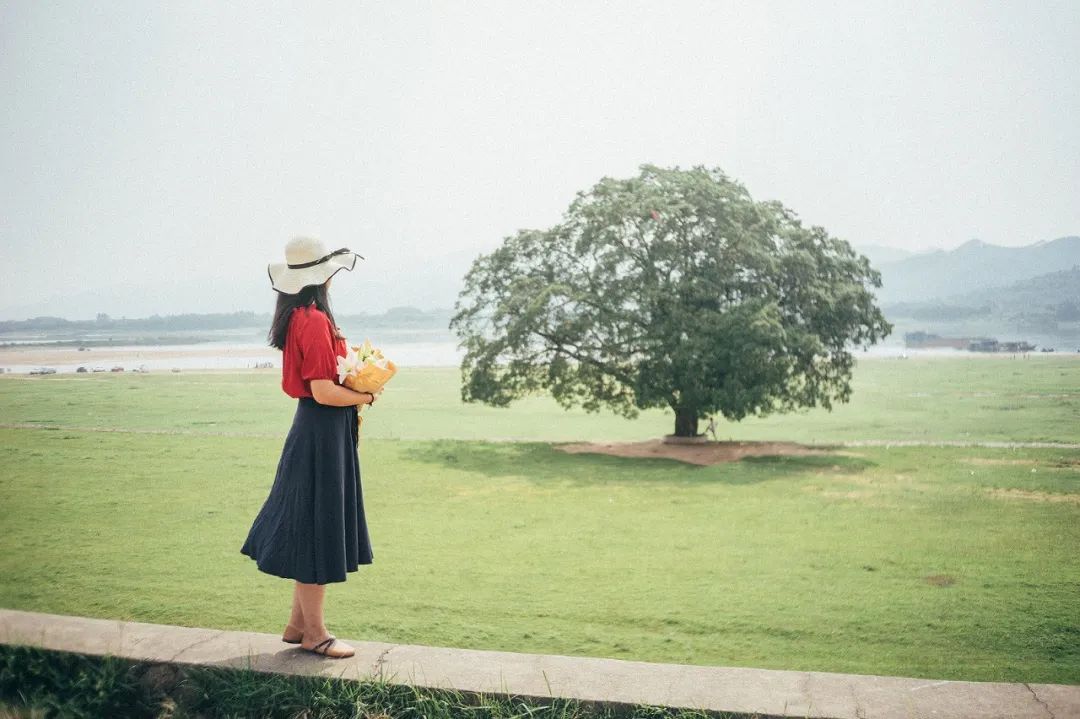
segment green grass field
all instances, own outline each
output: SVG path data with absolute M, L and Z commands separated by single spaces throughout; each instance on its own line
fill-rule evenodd
M 327 624 L 337 636 L 382 641 L 702 664 L 994 681 L 1080 683 L 1080 449 L 901 446 L 839 448 L 825 456 L 756 457 L 713 467 L 560 452 L 553 442 L 652 438 L 672 431 L 671 413 L 647 412 L 636 420 L 561 410 L 548 398 L 533 397 L 508 410 L 460 405 L 456 369 L 403 369 L 365 419 L 359 456 L 375 561 L 327 591 Z M 19 609 L 207 627 L 279 632 L 287 619 L 293 583 L 263 574 L 238 550 L 270 486 L 295 403 L 280 392 L 277 373 L 250 373 L 52 376 L 0 378 L 0 537 L 0 605 Z M 1080 361 L 1070 357 L 994 358 L 860 360 L 851 404 L 721 426 L 720 438 L 831 442 L 860 439 L 1037 441 L 1080 442 Z

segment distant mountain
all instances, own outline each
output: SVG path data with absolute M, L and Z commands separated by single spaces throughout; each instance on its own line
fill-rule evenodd
M 103 312 L 92 320 L 71 320 L 55 316 L 38 316 L 22 320 L 0 320 L 0 333 L 26 333 L 45 332 L 55 335 L 80 336 L 89 333 L 100 335 L 104 333 L 125 333 L 155 331 L 176 332 L 241 329 L 254 327 L 269 328 L 273 314 L 248 312 L 166 315 L 156 315 L 134 318 L 114 318 Z M 335 319 L 340 326 L 357 326 L 369 328 L 428 329 L 446 330 L 454 310 L 448 308 L 424 310 L 409 306 L 398 306 L 381 313 L 348 314 L 335 310 Z
M 882 273 L 883 287 L 875 289 L 879 304 L 924 303 L 1003 286 L 1066 269 L 1080 263 L 1080 237 L 1069 236 L 1021 247 L 1000 247 L 973 239 L 950 251 L 916 252 L 879 245 L 855 246 Z M 51 296 L 29 299 L 16 305 L 0 307 L 0 321 L 46 316 L 88 320 L 103 312 L 115 318 L 194 313 L 202 314 L 240 312 L 268 313 L 273 307 L 275 296 L 263 266 L 253 266 L 228 277 L 191 277 L 182 272 L 158 277 L 135 278 L 132 282 L 89 288 L 62 288 Z M 361 262 L 352 273 L 342 273 L 331 292 L 334 312 L 338 315 L 383 312 L 396 307 L 409 306 L 428 310 L 453 307 L 464 277 L 481 250 L 458 250 L 416 258 L 388 256 Z
M 874 265 L 881 273 L 883 286 L 875 290 L 880 304 L 910 302 L 923 303 L 1008 285 L 1016 282 L 1067 269 L 1080 263 L 1080 236 L 1068 236 L 1021 247 L 1001 247 L 974 239 L 952 250 L 923 253 Z
M 917 253 L 910 250 L 882 245 L 869 244 L 865 245 L 853 245 L 853 248 L 860 254 L 866 256 L 875 267 L 885 263 L 898 261 L 914 255 Z
M 924 322 L 938 323 L 945 322 L 991 322 L 999 326 L 1028 331 L 1058 333 L 1067 325 L 1080 330 L 1080 263 L 1071 268 L 1015 282 L 1003 287 L 988 288 L 949 296 L 924 302 L 907 302 L 883 304 L 882 311 L 892 321 L 902 318 L 910 318 Z
M 1080 305 L 1080 264 L 1075 264 L 1071 268 L 1026 279 L 1004 286 L 947 296 L 941 300 L 949 305 L 975 307 L 985 306 L 994 311 L 1020 311 L 1059 306 L 1064 303 L 1072 303 Z

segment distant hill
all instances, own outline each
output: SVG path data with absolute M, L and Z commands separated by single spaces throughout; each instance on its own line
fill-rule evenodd
M 959 309 L 983 306 L 972 298 L 977 293 L 1061 271 L 1080 264 L 1080 236 L 1067 236 L 1022 247 L 1001 247 L 973 239 L 952 250 L 918 252 L 872 244 L 854 247 L 882 274 L 883 287 L 873 289 L 882 308 L 913 303 L 925 307 L 934 303 Z M 149 284 L 122 284 L 91 288 L 58 288 L 62 292 L 0 309 L 0 316 L 13 321 L 25 318 L 79 318 L 90 323 L 96 314 L 154 320 L 155 329 L 165 329 L 169 322 L 182 325 L 189 320 L 160 318 L 184 318 L 177 310 L 197 316 L 251 316 L 256 327 L 267 324 L 275 296 L 262 269 L 254 267 L 235 277 L 221 278 L 162 277 Z M 370 260 L 337 282 L 332 293 L 333 308 L 339 317 L 354 316 L 365 322 L 378 322 L 379 312 L 404 311 L 393 321 L 402 322 L 409 312 L 442 312 L 415 308 L 452 308 L 465 274 L 480 251 L 460 250 L 436 254 L 419 260 L 392 256 Z M 1041 284 L 1028 289 L 1031 302 L 1040 302 Z M 418 322 L 436 321 L 427 315 Z M 957 295 L 973 295 L 961 301 Z
M 853 247 L 858 253 L 867 257 L 875 267 L 886 263 L 898 261 L 917 254 L 917 253 L 910 250 L 881 245 L 871 244 L 865 245 L 853 245 Z
M 230 277 L 192 277 L 184 273 L 146 278 L 134 272 L 131 281 L 101 286 L 43 286 L 40 296 L 27 296 L 19 302 L 0 307 L 0 319 L 15 320 L 43 316 L 74 318 L 88 320 L 101 312 L 116 317 L 146 318 L 155 314 L 163 316 L 184 313 L 208 314 L 237 311 L 271 312 L 276 296 L 270 285 L 264 264 L 253 264 Z M 429 309 L 453 306 L 466 274 L 480 250 L 437 251 L 419 258 L 400 257 L 389 252 L 379 256 L 370 255 L 351 272 L 342 272 L 330 292 L 334 313 L 378 313 L 394 307 L 409 306 Z
M 1007 322 L 1012 326 L 1027 326 L 1037 330 L 1056 329 L 1058 323 L 1080 322 L 1080 263 L 1069 268 L 1018 281 L 1002 287 L 996 287 L 955 294 L 925 302 L 909 302 L 882 304 L 882 311 L 889 317 L 907 317 L 929 321 L 960 321 L 974 318 Z
M 101 312 L 95 320 L 73 320 L 52 316 L 41 316 L 23 320 L 0 320 L 0 333 L 25 333 L 46 331 L 52 334 L 77 335 L 81 333 L 165 331 L 165 332 L 223 330 L 255 328 L 268 329 L 272 319 L 271 313 L 242 312 L 229 313 L 186 314 L 176 315 L 156 315 L 140 318 L 114 318 Z M 380 313 L 345 314 L 339 311 L 335 312 L 335 319 L 341 327 L 347 325 L 375 329 L 383 328 L 404 329 L 447 329 L 452 309 L 423 310 L 410 306 L 397 306 Z
M 984 289 L 966 293 L 950 295 L 942 300 L 948 304 L 962 306 L 987 306 L 998 311 L 1017 311 L 1028 309 L 1055 307 L 1064 303 L 1080 303 L 1080 263 L 1070 268 L 1022 280 L 1003 287 Z
M 925 303 L 1004 286 L 1043 275 L 1064 270 L 1080 263 L 1080 236 L 1068 236 L 1021 247 L 1002 247 L 973 239 L 950 251 L 939 250 L 873 265 L 881 272 L 883 286 L 875 290 L 880 304 Z

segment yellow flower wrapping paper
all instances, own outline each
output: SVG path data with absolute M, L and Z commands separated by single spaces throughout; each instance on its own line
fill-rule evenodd
M 396 365 L 391 361 L 387 359 L 386 368 L 381 368 L 372 364 L 365 364 L 354 374 L 349 374 L 345 376 L 343 384 L 349 388 L 359 392 L 378 392 L 396 372 Z

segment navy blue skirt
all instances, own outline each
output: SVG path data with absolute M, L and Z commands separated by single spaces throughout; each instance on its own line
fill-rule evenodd
M 240 552 L 255 560 L 259 570 L 271 575 L 311 584 L 322 584 L 346 581 L 346 573 L 357 571 L 359 564 L 372 564 L 373 558 L 364 511 L 357 443 L 358 419 L 356 406 L 340 407 L 320 404 L 312 398 L 302 397 L 298 401 L 292 425 L 287 435 L 270 492 L 254 521 Z

